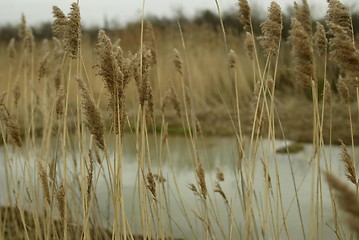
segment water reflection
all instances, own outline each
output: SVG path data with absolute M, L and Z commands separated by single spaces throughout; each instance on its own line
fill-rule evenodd
M 153 174 L 161 171 L 166 180 L 163 186 L 166 194 L 166 199 L 160 194 L 159 202 L 164 206 L 169 205 L 170 218 L 164 209 L 159 209 L 168 235 L 189 239 L 194 239 L 193 231 L 201 240 L 205 235 L 202 225 L 196 214 L 201 211 L 200 199 L 188 188 L 188 184 L 196 182 L 194 163 L 194 153 L 189 140 L 181 136 L 169 136 L 169 150 L 161 144 L 161 138 L 156 135 L 150 135 L 148 141 L 150 152 L 146 157 L 147 162 L 151 158 Z M 206 170 L 206 178 L 209 194 L 208 201 L 211 225 L 215 235 L 218 239 L 227 238 L 231 233 L 234 240 L 244 236 L 245 226 L 243 208 L 243 203 L 240 198 L 247 181 L 242 182 L 238 170 L 238 158 L 237 143 L 233 137 L 208 137 L 202 140 L 198 139 L 198 150 L 200 158 L 203 162 Z M 260 160 L 270 156 L 268 168 L 273 187 L 271 201 L 273 216 L 278 218 L 279 223 L 283 225 L 282 214 L 275 208 L 280 205 L 275 202 L 280 200 L 277 194 L 277 189 L 280 185 L 283 201 L 283 208 L 286 214 L 287 228 L 292 239 L 303 239 L 289 160 L 291 160 L 298 192 L 300 206 L 307 238 L 309 236 L 310 228 L 312 192 L 312 176 L 310 165 L 312 150 L 311 145 L 306 145 L 303 151 L 289 156 L 285 154 L 274 154 L 270 142 L 263 140 L 259 146 L 254 182 L 255 196 L 254 217 L 257 221 L 260 234 L 260 220 L 263 216 L 263 200 L 265 196 L 265 186 L 263 170 Z M 123 178 L 124 200 L 126 215 L 132 231 L 141 233 L 141 218 L 137 186 L 138 176 L 138 166 L 137 161 L 139 153 L 136 143 L 136 139 L 131 135 L 126 135 L 123 140 Z M 96 200 L 94 214 L 106 226 L 111 226 L 114 214 L 111 195 L 108 187 L 109 175 L 107 163 L 105 161 L 101 170 L 99 166 L 95 166 L 95 175 L 99 174 L 96 190 Z M 21 185 L 23 178 L 29 179 L 25 184 L 35 184 L 37 178 L 30 173 L 36 172 L 34 161 L 27 162 L 25 177 L 22 170 L 25 164 L 20 160 L 25 158 L 24 154 L 17 153 L 9 157 L 16 160 L 11 170 Z M 326 147 L 321 153 L 322 157 L 321 163 L 324 170 L 325 158 L 329 164 L 332 155 L 331 167 L 335 173 L 343 176 L 345 171 L 344 166 L 339 160 L 340 149 L 337 145 L 331 148 Z M 327 184 L 323 181 L 322 185 L 323 201 L 323 213 L 324 223 L 333 226 L 333 220 L 330 199 Z M 218 193 L 214 193 L 216 174 L 216 167 L 220 167 L 224 174 L 224 181 L 220 183 L 223 191 L 228 199 L 232 209 L 233 218 L 231 221 L 226 204 Z M 79 175 L 76 170 L 80 166 L 68 165 L 74 176 L 69 180 L 76 184 L 84 177 Z M 0 189 L 6 189 L 5 168 L 1 167 L 0 171 Z M 194 230 L 190 229 L 177 193 L 179 192 Z M 324 234 L 327 239 L 336 237 L 335 233 L 327 226 L 324 226 Z M 75 191 L 72 195 L 71 201 L 80 201 L 80 193 Z M 7 195 L 3 193 L 0 199 L 2 205 L 8 204 Z M 275 235 L 268 224 L 268 239 L 274 239 Z M 38 153 L 26 153 L 26 159 L 38 157 Z M 113 146 L 108 143 L 110 160 L 113 155 Z M 282 147 L 284 143 L 277 140 L 276 147 Z M 275 155 L 278 162 L 278 175 L 276 174 Z M 284 227 L 282 226 L 281 237 L 286 238 Z M 69 158 L 75 159 L 79 157 L 69 154 Z M 255 160 L 246 158 L 246 162 L 251 163 Z M 7 157 L 1 157 L 0 161 L 6 161 Z M 108 137 L 107 143 L 115 142 Z M 157 191 L 162 191 L 157 183 Z M 249 156 L 247 143 L 246 156 Z M 26 195 L 27 191 L 23 188 L 22 192 Z M 78 216 L 82 216 L 80 207 Z M 161 157 L 162 165 L 158 164 Z M 0 162 L 2 167 L 6 164 Z M 27 202 L 27 203 L 31 208 L 31 203 Z M 231 226 L 231 222 L 236 224 Z

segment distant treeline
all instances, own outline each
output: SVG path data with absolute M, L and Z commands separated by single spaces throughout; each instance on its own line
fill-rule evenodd
M 211 28 L 215 31 L 220 31 L 220 22 L 218 14 L 207 10 L 199 12 L 194 18 L 189 19 L 185 15 L 181 14 L 176 18 L 160 18 L 153 16 L 146 19 L 151 22 L 153 27 L 164 30 L 167 28 L 173 28 L 177 27 L 177 19 L 183 25 L 205 25 Z M 132 22 L 123 27 L 121 27 L 117 24 L 110 25 L 106 20 L 103 27 L 91 27 L 83 29 L 83 34 L 91 40 L 95 42 L 99 28 L 107 30 L 109 33 L 114 32 L 119 30 L 126 31 L 127 28 L 132 28 L 139 25 L 139 22 Z M 238 14 L 233 12 L 225 12 L 222 16 L 223 23 L 226 29 L 232 32 L 242 32 L 243 28 L 240 23 Z M 18 33 L 19 25 L 11 25 L 9 24 L 4 26 L 0 26 L 0 42 L 7 42 L 11 40 L 11 38 L 18 38 Z M 33 33 L 36 39 L 48 39 L 52 38 L 51 22 L 47 22 L 33 28 Z M 252 23 L 254 28 L 254 32 L 257 36 L 260 35 L 260 24 L 264 19 L 258 16 L 262 14 L 253 14 L 252 19 Z M 290 27 L 292 15 L 283 15 L 283 33 L 282 37 L 286 38 L 288 35 Z M 359 32 L 359 13 L 353 13 L 352 17 L 354 32 Z M 324 19 L 318 21 L 325 23 Z M 315 25 L 313 20 L 313 30 Z

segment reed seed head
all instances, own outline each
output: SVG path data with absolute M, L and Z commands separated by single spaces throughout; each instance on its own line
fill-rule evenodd
M 299 6 L 296 2 L 294 3 L 295 13 L 295 17 L 302 25 L 305 32 L 307 32 L 310 37 L 312 36 L 312 22 L 310 10 L 307 0 L 302 0 L 302 5 Z
M 58 188 L 56 192 L 57 205 L 60 215 L 61 219 L 64 220 L 65 216 L 66 206 L 66 192 L 63 184 L 61 184 Z
M 200 188 L 200 196 L 204 199 L 208 198 L 207 197 L 207 188 L 205 178 L 205 174 L 203 166 L 199 158 L 199 154 L 197 150 L 196 155 L 196 173 L 198 185 Z
M 235 69 L 237 60 L 237 56 L 234 50 L 232 48 L 229 52 L 228 56 L 229 56 L 228 62 L 229 60 L 229 66 L 231 69 Z
M 39 74 L 38 80 L 40 81 L 46 74 L 47 72 L 47 67 L 50 53 L 48 51 L 42 58 L 40 61 L 39 68 L 38 72 Z
M 64 38 L 65 35 L 67 30 L 68 24 L 68 19 L 60 8 L 56 6 L 53 6 L 53 11 L 52 11 L 54 19 L 53 23 L 52 24 L 52 32 L 55 37 L 60 39 Z
M 348 105 L 350 102 L 350 95 L 348 87 L 347 80 L 346 78 L 342 78 L 340 75 L 338 81 L 337 85 L 337 89 L 341 99 L 343 103 Z
M 84 113 L 86 117 L 86 124 L 88 129 L 91 134 L 93 134 L 98 147 L 103 150 L 104 150 L 104 128 L 102 116 L 94 101 L 90 95 L 84 82 L 80 78 L 76 78 L 81 94 L 82 98 L 82 108 Z
M 64 89 L 62 85 L 60 85 L 57 91 L 55 103 L 57 116 L 58 117 L 62 115 L 64 111 L 64 98 L 65 94 L 64 93 Z
M 253 60 L 254 58 L 255 49 L 255 45 L 253 36 L 250 32 L 246 32 L 245 45 L 246 51 L 249 57 Z
M 280 6 L 276 3 L 272 1 L 268 11 L 269 13 L 267 18 L 261 25 L 261 27 L 263 35 L 259 38 L 259 42 L 262 46 L 267 56 L 270 55 L 277 55 L 277 54 L 279 50 L 279 44 L 281 39 L 282 25 L 282 15 Z
M 68 25 L 66 34 L 65 38 L 66 42 L 66 50 L 69 52 L 72 59 L 76 59 L 77 58 L 81 40 L 81 23 L 80 10 L 78 4 L 75 2 L 71 4 L 71 8 L 70 12 L 68 16 Z
M 0 107 L 0 120 L 2 121 L 6 128 L 7 132 L 11 138 L 18 147 L 22 147 L 22 143 L 20 133 L 20 128 L 18 124 L 12 119 L 9 112 L 7 108 L 4 104 L 1 104 Z
M 352 158 L 348 152 L 346 145 L 341 141 L 341 149 L 342 147 L 341 155 L 341 159 L 345 164 L 346 169 L 347 171 L 346 175 L 349 180 L 350 181 L 354 184 L 356 185 L 357 184 L 356 171 L 353 159 Z
M 44 168 L 40 162 L 38 165 L 38 166 L 40 178 L 41 184 L 43 191 L 44 196 L 46 201 L 48 202 L 49 206 L 51 206 L 51 202 L 50 191 L 48 177 L 46 170 Z
M 292 26 L 290 32 L 290 37 L 289 39 L 292 45 L 292 49 L 291 53 L 292 57 L 292 62 L 294 66 L 294 76 L 299 84 L 303 86 L 310 86 L 314 73 L 313 49 L 310 35 L 305 31 L 301 23 L 297 19 L 292 19 Z
M 183 71 L 182 67 L 183 63 L 179 52 L 175 47 L 173 51 L 174 53 L 174 62 L 176 70 L 182 77 L 183 75 Z
M 21 21 L 18 34 L 21 40 L 25 40 L 24 39 L 26 35 L 27 27 L 26 18 L 24 14 L 22 13 L 21 17 Z
M 17 78 L 14 85 L 13 89 L 14 101 L 15 107 L 17 107 L 19 100 L 21 95 L 20 82 L 19 78 Z
M 151 193 L 155 201 L 156 199 L 156 185 L 153 175 L 151 171 L 149 171 L 147 175 L 147 183 L 148 181 L 147 187 L 148 189 Z
M 14 63 L 13 62 L 16 56 L 15 40 L 15 38 L 12 38 L 9 43 L 7 48 L 8 56 L 10 60 L 10 63 Z
M 247 0 L 238 0 L 239 12 L 239 20 L 240 22 L 243 26 L 244 30 L 250 32 L 251 30 L 251 10 Z
M 352 32 L 352 19 L 351 14 L 347 6 L 346 6 L 338 0 L 329 0 L 329 3 L 326 17 L 326 21 L 328 25 L 330 24 L 334 24 L 340 26 L 345 32 L 348 36 L 350 38 L 352 38 L 353 33 Z
M 314 40 L 315 48 L 318 54 L 318 55 L 322 56 L 326 54 L 327 51 L 328 41 L 326 37 L 326 35 L 324 27 L 320 22 L 316 22 L 316 31 L 314 35 Z
M 229 202 L 224 192 L 219 183 L 219 182 L 216 181 L 215 183 L 214 190 L 215 193 L 219 193 L 221 197 L 222 197 L 225 202 L 227 206 L 229 206 Z

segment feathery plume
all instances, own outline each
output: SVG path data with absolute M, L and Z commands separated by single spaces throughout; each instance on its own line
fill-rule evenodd
M 214 188 L 214 192 L 219 193 L 221 197 L 222 197 L 225 202 L 227 206 L 229 206 L 229 202 L 224 192 L 219 183 L 219 182 L 216 181 L 215 184 Z
M 267 18 L 261 25 L 263 36 L 259 37 L 259 42 L 262 46 L 267 56 L 270 55 L 277 55 L 279 44 L 281 39 L 282 25 L 282 15 L 280 6 L 275 2 L 271 2 L 271 4 L 268 11 L 269 13 Z
M 237 60 L 237 56 L 234 50 L 232 49 L 231 48 L 228 55 L 229 67 L 232 69 L 234 69 L 236 65 Z
M 354 163 L 352 158 L 349 154 L 346 146 L 340 139 L 341 143 L 341 149 L 342 147 L 341 155 L 341 159 L 345 164 L 346 169 L 347 171 L 346 175 L 349 180 L 354 184 L 357 184 L 356 171 Z
M 18 35 L 22 41 L 23 39 L 24 41 L 25 35 L 26 37 L 27 25 L 25 16 L 22 12 L 21 19 L 21 23 L 19 29 Z
M 316 22 L 316 31 L 314 35 L 314 42 L 315 48 L 318 54 L 319 55 L 321 56 L 326 54 L 327 50 L 328 40 L 327 40 L 325 31 L 324 27 L 320 22 Z
M 15 106 L 17 107 L 21 94 L 20 87 L 20 81 L 18 77 L 15 81 L 13 89 L 14 101 Z
M 47 52 L 40 61 L 38 73 L 39 73 L 38 81 L 39 79 L 39 81 L 44 77 L 47 72 L 47 66 L 50 53 L 48 52 Z
M 350 187 L 337 177 L 331 173 L 327 172 L 328 173 L 325 173 L 326 178 L 330 187 L 335 190 L 337 194 L 337 198 L 339 205 L 345 212 L 349 217 L 347 221 L 348 226 L 355 232 L 358 237 L 359 235 L 358 223 L 359 213 L 359 201 L 358 196 L 355 190 L 350 188 Z
M 337 85 L 337 89 L 341 99 L 344 104 L 349 104 L 350 102 L 350 95 L 348 87 L 347 80 L 346 78 L 342 78 L 340 75 L 338 81 Z
M 254 59 L 255 45 L 253 36 L 250 32 L 246 32 L 245 45 L 246 51 L 248 55 L 252 60 Z
M 57 91 L 55 103 L 57 116 L 58 117 L 62 115 L 64 111 L 64 89 L 62 85 L 60 85 Z
M 239 12 L 239 20 L 241 24 L 242 24 L 245 31 L 251 31 L 251 10 L 247 0 L 238 0 Z
M 94 101 L 90 95 L 84 82 L 80 78 L 76 78 L 81 94 L 82 98 L 82 108 L 84 113 L 86 117 L 86 125 L 90 133 L 93 134 L 96 141 L 98 147 L 103 150 L 104 148 L 104 137 L 103 139 L 104 132 L 104 128 L 102 116 Z
M 63 184 L 61 184 L 58 188 L 56 193 L 56 197 L 58 205 L 58 209 L 62 220 L 64 220 L 65 215 L 66 201 L 66 192 Z
M 200 189 L 200 194 L 203 199 L 206 199 L 207 197 L 207 188 L 205 178 L 205 174 L 203 166 L 199 158 L 199 154 L 197 150 L 196 153 L 196 173 L 198 185 Z
M 63 39 L 66 33 L 68 25 L 68 20 L 67 18 L 61 9 L 56 6 L 53 6 L 53 11 L 52 11 L 54 19 L 55 18 L 52 24 L 52 31 L 53 35 L 57 38 Z
M 182 76 L 183 76 L 183 72 L 182 67 L 183 63 L 179 52 L 176 48 L 173 49 L 174 55 L 174 60 L 173 60 L 175 65 L 176 71 Z
M 87 184 L 87 191 L 86 208 L 88 212 L 88 210 L 90 205 L 91 197 L 91 192 L 93 180 L 93 157 L 90 149 L 88 153 L 89 160 L 89 164 L 87 178 L 86 176 Z
M 303 86 L 309 86 L 312 80 L 314 72 L 313 49 L 310 35 L 305 31 L 301 23 L 297 19 L 292 19 L 292 26 L 290 32 L 290 37 L 289 39 L 292 45 L 292 49 L 291 54 L 293 59 L 294 71 L 294 76 L 298 82 Z
M 14 60 L 16 55 L 15 40 L 15 38 L 12 38 L 9 43 L 7 48 L 8 56 L 10 60 L 10 63 L 13 63 Z
M 154 200 L 156 200 L 156 184 L 154 178 L 154 177 L 151 171 L 149 170 L 148 174 L 147 175 L 147 182 L 148 182 L 147 186 L 148 190 L 152 193 Z
M 38 163 L 38 167 L 39 171 L 40 179 L 43 190 L 43 193 L 46 200 L 51 207 L 51 201 L 48 178 L 47 174 L 44 168 L 41 163 Z
M 181 118 L 181 114 L 180 103 L 176 92 L 174 88 L 171 86 L 166 92 L 164 97 L 162 101 L 162 105 L 161 108 L 163 114 L 165 111 L 165 109 L 169 102 L 170 103 L 171 103 L 174 108 L 176 112 L 177 117 L 180 118 Z
M 330 40 L 330 59 L 339 67 L 341 71 L 351 76 L 357 76 L 359 73 L 359 53 L 355 47 L 353 42 L 351 38 L 347 33 L 345 28 L 339 25 L 332 23 L 328 24 L 330 32 L 333 36 Z
M 328 8 L 326 16 L 326 21 L 328 25 L 330 24 L 334 24 L 340 26 L 348 36 L 350 38 L 352 38 L 353 33 L 352 32 L 352 19 L 351 14 L 348 8 L 342 3 L 338 0 L 329 0 Z
M 0 107 L 0 119 L 6 127 L 7 132 L 18 147 L 21 147 L 22 145 L 20 134 L 20 128 L 18 124 L 12 119 L 8 110 L 4 104 L 1 104 Z
M 295 17 L 302 25 L 305 32 L 307 32 L 310 37 L 312 36 L 312 22 L 310 10 L 307 0 L 302 0 L 302 4 L 300 7 L 295 1 L 294 3 L 295 13 Z

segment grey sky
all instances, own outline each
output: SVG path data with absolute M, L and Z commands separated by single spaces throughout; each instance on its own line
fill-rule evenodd
M 134 20 L 139 18 L 141 14 L 142 0 L 80 0 L 80 5 L 83 24 L 87 26 L 92 25 L 102 26 L 105 17 L 110 21 L 114 20 L 121 24 Z M 53 5 L 60 7 L 66 14 L 73 0 L 0 0 L 0 26 L 8 23 L 17 24 L 20 20 L 21 13 L 25 14 L 28 23 L 31 25 L 53 20 L 51 10 Z M 145 0 L 145 14 L 170 17 L 175 15 L 180 8 L 187 16 L 192 16 L 197 12 L 204 9 L 216 10 L 215 0 Z M 327 4 L 325 0 L 307 0 L 310 5 L 314 16 L 324 16 Z M 249 0 L 251 7 L 258 9 L 263 12 L 268 8 L 271 0 Z M 237 0 L 218 0 L 222 10 L 237 9 Z M 342 2 L 349 5 L 352 11 L 359 11 L 359 5 L 356 0 L 342 0 Z M 277 0 L 284 12 L 294 1 Z

